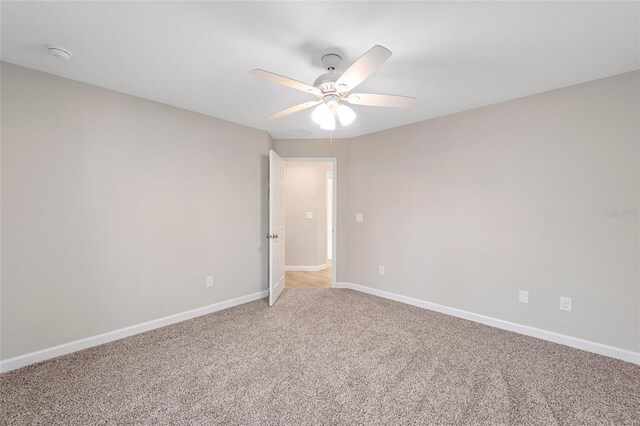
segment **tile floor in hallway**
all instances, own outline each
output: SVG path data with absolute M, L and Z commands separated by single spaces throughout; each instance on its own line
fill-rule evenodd
M 324 270 L 311 272 L 305 271 L 287 271 L 285 274 L 285 288 L 332 288 L 332 267 L 330 263 L 328 267 Z

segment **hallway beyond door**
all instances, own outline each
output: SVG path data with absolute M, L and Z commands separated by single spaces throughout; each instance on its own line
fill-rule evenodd
M 329 262 L 327 268 L 323 270 L 314 272 L 306 271 L 289 271 L 285 272 L 285 288 L 332 288 L 332 262 Z

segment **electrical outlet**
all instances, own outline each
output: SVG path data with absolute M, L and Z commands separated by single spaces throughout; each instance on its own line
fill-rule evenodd
M 213 276 L 207 276 L 206 279 L 206 287 L 212 287 L 214 285 Z
M 385 267 L 383 266 L 379 266 L 379 275 L 384 276 L 385 274 Z
M 570 312 L 572 312 L 572 298 L 564 297 L 560 297 L 560 310 Z
M 357 223 L 361 223 L 364 222 L 364 215 L 362 213 L 358 213 L 355 215 L 355 219 Z
M 306 219 L 313 219 L 313 212 L 306 212 L 306 216 L 305 214 Z
M 529 291 L 523 290 L 519 290 L 519 302 L 522 303 L 528 304 L 529 302 Z

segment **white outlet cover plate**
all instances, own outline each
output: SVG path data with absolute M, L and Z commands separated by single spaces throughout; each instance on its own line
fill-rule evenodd
M 572 298 L 564 297 L 560 297 L 560 310 L 566 311 L 568 312 L 572 312 Z
M 529 302 L 529 291 L 523 290 L 519 290 L 519 302 L 522 303 L 528 304 Z
M 357 213 L 355 217 L 355 219 L 357 223 L 361 223 L 364 222 L 364 215 L 361 213 Z
M 306 219 L 312 219 L 313 217 L 313 212 L 306 212 Z
M 213 276 L 207 276 L 206 279 L 206 287 L 212 287 L 214 283 L 213 280 Z
M 385 276 L 385 267 L 383 266 L 379 266 L 379 275 L 383 276 L 384 274 Z

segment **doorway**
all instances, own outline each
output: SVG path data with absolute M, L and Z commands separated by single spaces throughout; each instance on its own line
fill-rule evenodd
M 284 178 L 285 196 L 285 222 L 287 231 L 285 238 L 285 288 L 328 288 L 333 287 L 337 277 L 334 259 L 336 258 L 336 214 L 337 162 L 335 158 L 284 158 L 285 168 Z

